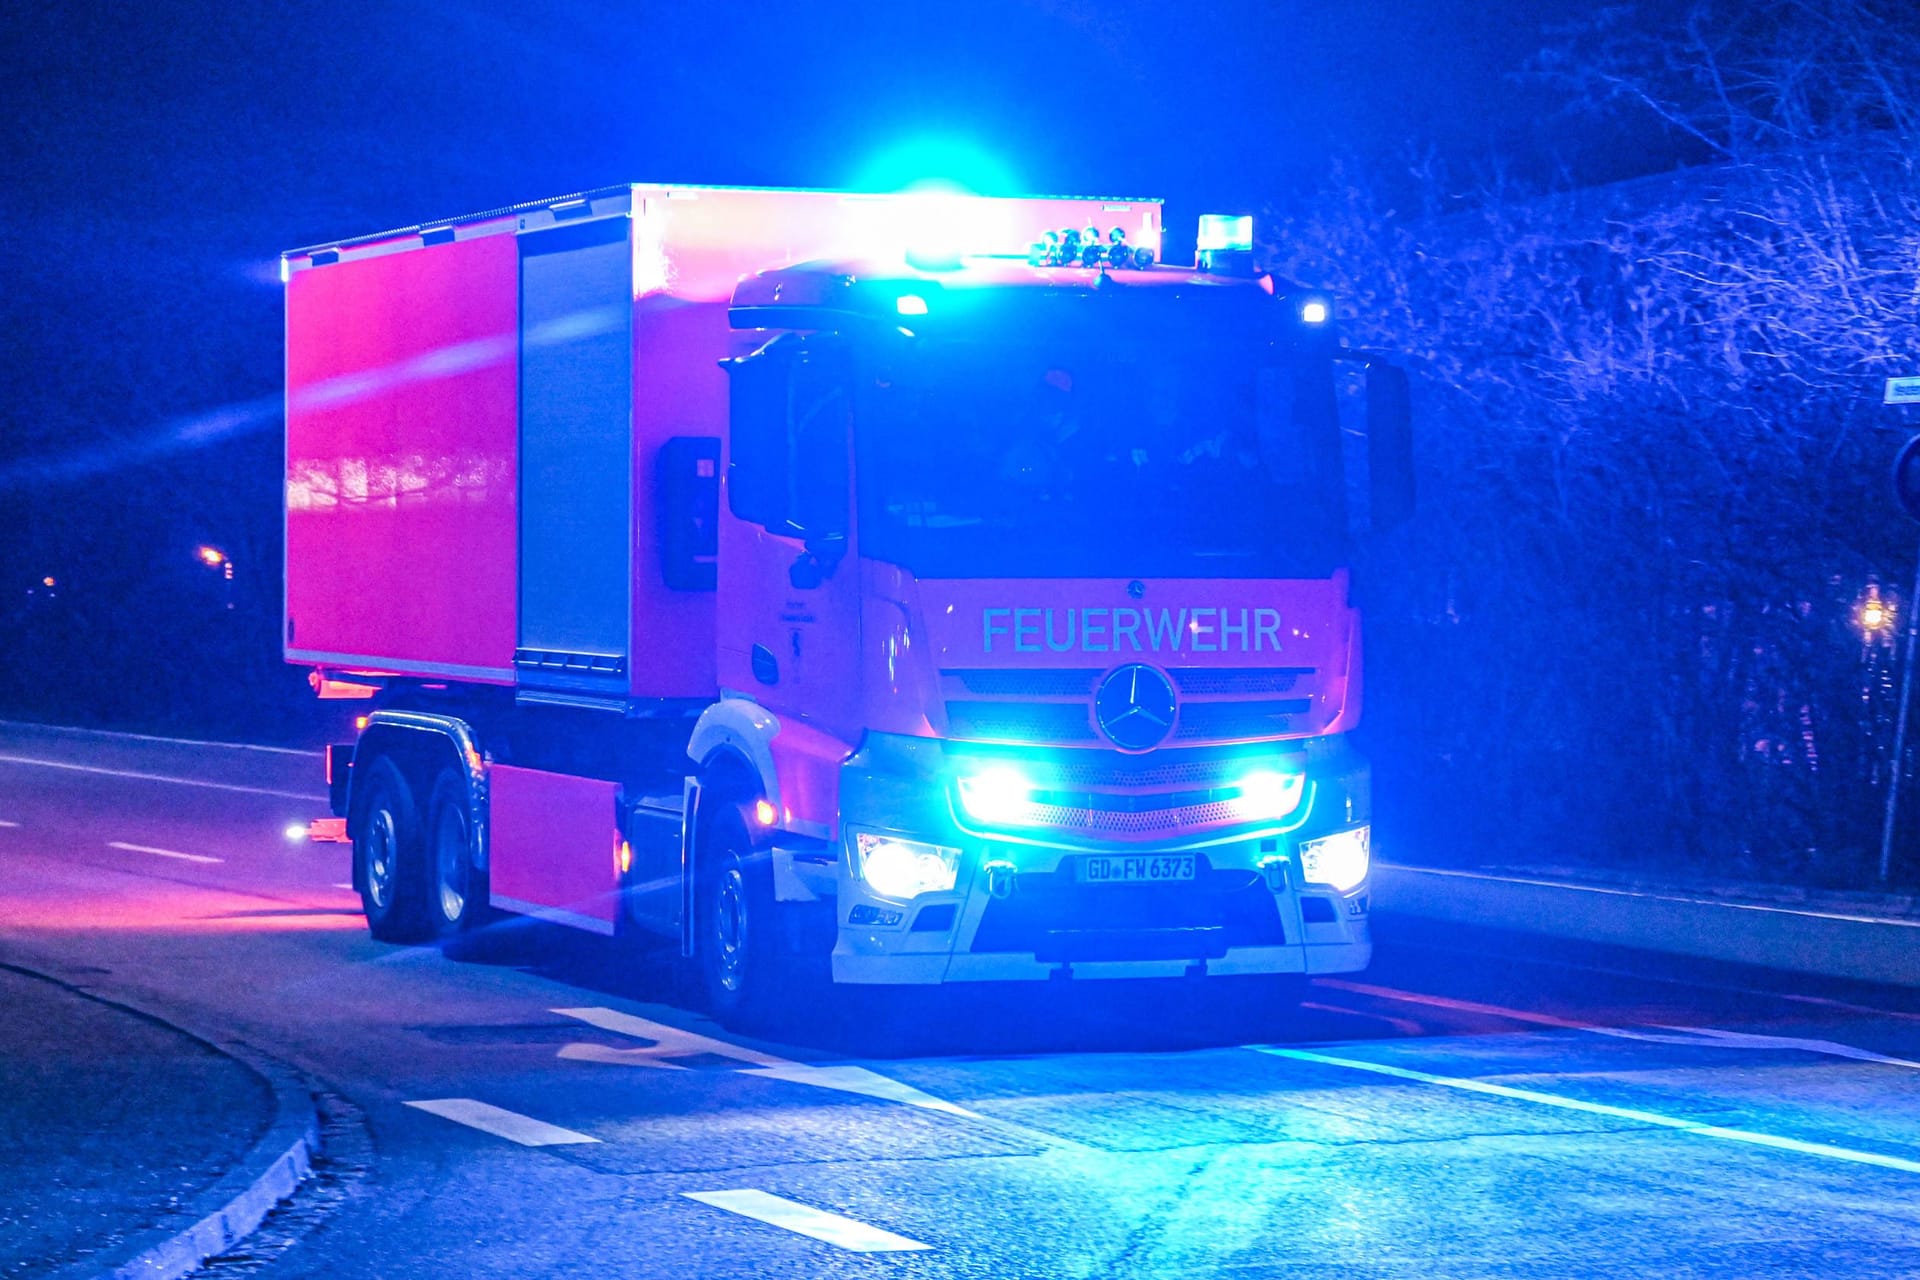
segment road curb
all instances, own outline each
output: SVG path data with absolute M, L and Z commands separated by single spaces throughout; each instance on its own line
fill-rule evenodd
M 1374 907 L 1382 912 L 1458 924 L 1504 929 L 1862 982 L 1920 987 L 1920 919 L 1896 919 L 1820 909 L 1738 901 L 1513 874 L 1381 864 L 1370 889 Z
M 113 1248 L 50 1272 L 46 1280 L 173 1280 L 199 1267 L 207 1259 L 227 1252 L 251 1233 L 277 1204 L 291 1195 L 307 1176 L 320 1147 L 319 1116 L 312 1089 L 295 1071 L 242 1043 L 194 1029 L 178 1019 L 120 995 L 107 995 L 55 972 L 8 960 L 1 967 L 49 982 L 95 1002 L 115 1008 L 194 1039 L 261 1078 L 273 1095 L 273 1116 L 266 1131 L 234 1166 L 175 1216 L 173 1221 L 186 1220 L 186 1226 L 165 1225 L 140 1232 Z

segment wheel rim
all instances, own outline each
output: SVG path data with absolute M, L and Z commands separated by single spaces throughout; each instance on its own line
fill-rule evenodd
M 744 879 L 738 863 L 726 867 L 719 877 L 715 898 L 715 949 L 717 976 L 722 987 L 730 993 L 739 993 L 746 979 L 746 955 L 749 925 Z
M 384 911 L 391 903 L 398 843 L 396 822 L 391 810 L 379 809 L 372 814 L 368 829 L 368 850 L 366 874 L 366 886 L 367 896 L 374 906 Z
M 465 824 L 457 811 L 450 807 L 443 810 L 435 833 L 437 898 L 442 916 L 448 922 L 459 921 L 466 903 L 466 877 Z

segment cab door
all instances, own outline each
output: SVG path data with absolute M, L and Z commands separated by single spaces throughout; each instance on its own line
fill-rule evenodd
M 719 579 L 719 643 L 723 686 L 752 697 L 777 715 L 790 716 L 844 739 L 857 730 L 859 602 L 851 519 L 851 359 L 846 343 L 834 334 L 783 335 L 749 356 L 730 362 L 730 418 L 726 482 L 730 529 L 724 530 Z

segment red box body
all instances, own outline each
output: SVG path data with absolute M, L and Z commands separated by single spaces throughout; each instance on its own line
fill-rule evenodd
M 670 438 L 725 436 L 728 386 L 719 361 L 752 350 L 766 335 L 730 330 L 726 306 L 742 276 L 803 261 L 896 253 L 931 218 L 955 216 L 925 196 L 642 185 L 287 255 L 286 659 L 338 671 L 576 689 L 648 700 L 716 697 L 714 592 L 668 587 L 660 563 L 657 459 Z M 1133 243 L 1159 248 L 1159 203 L 967 198 L 955 228 L 976 252 L 1022 252 L 1039 230 L 1100 219 L 1131 225 Z M 582 484 L 623 466 L 629 479 L 624 504 L 574 509 L 564 502 L 565 483 L 539 485 L 543 457 L 567 456 L 547 438 L 548 454 L 529 452 L 530 431 L 566 433 L 570 388 L 601 374 L 600 432 L 583 426 L 578 441 L 627 441 L 622 455 L 580 464 Z M 597 244 L 600 293 L 568 311 L 566 272 L 534 258 L 575 235 Z M 554 642 L 552 634 L 580 634 L 582 619 L 551 624 L 531 615 L 537 607 L 564 611 L 571 597 L 590 614 L 605 595 L 597 642 Z M 566 343 L 622 331 L 631 333 L 630 360 L 592 347 L 593 367 L 566 368 Z M 606 379 L 620 378 L 621 420 L 607 417 Z M 585 547 L 577 576 L 564 558 L 571 531 Z M 598 664 L 586 678 L 567 674 L 570 660 Z M 617 256 L 619 280 L 605 276 Z

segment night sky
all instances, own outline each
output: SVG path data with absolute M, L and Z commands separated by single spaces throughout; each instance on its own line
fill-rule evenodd
M 1176 203 L 1182 225 L 1203 206 L 1251 206 L 1317 177 L 1335 152 L 1384 153 L 1423 139 L 1462 157 L 1499 149 L 1537 157 L 1540 96 L 1508 78 L 1575 7 L 1564 0 L 1367 0 L 1341 5 L 1236 0 L 1205 6 L 1005 0 L 958 5 L 324 4 L 295 0 L 277 5 L 48 3 L 12 9 L 5 51 L 4 197 L 15 231 L 3 251 L 11 325 L 7 379 L 38 411 L 9 421 L 1 456 L 18 460 L 115 427 L 61 411 L 62 389 L 113 382 L 130 418 L 181 413 L 271 391 L 278 371 L 251 341 L 236 364 L 224 327 L 273 324 L 272 260 L 281 248 L 627 180 L 853 187 L 911 176 L 919 138 L 952 140 L 960 179 L 1023 191 L 1160 195 Z M 151 356 L 102 349 L 128 340 L 143 298 L 161 281 L 220 303 L 158 348 L 192 368 L 144 386 L 123 377 Z M 52 311 L 84 325 L 43 324 Z
M 0 493 L 8 502 L 0 559 L 16 577 L 152 556 L 171 566 L 198 540 L 234 542 L 276 558 L 280 249 L 628 180 L 857 187 L 906 181 L 930 165 L 984 190 L 1164 196 L 1176 237 L 1203 208 L 1253 207 L 1321 181 L 1334 155 L 1372 156 L 1389 169 L 1415 144 L 1470 163 L 1498 153 L 1543 170 L 1579 136 L 1552 122 L 1545 96 L 1511 77 L 1577 8 L 1566 0 L 1363 0 L 1341 5 L 1230 0 L 1209 6 L 1002 0 L 962 5 L 319 4 L 256 5 L 45 3 L 11 9 L 4 57 L 3 195 L 11 233 L 0 245 L 9 338 L 0 355 Z

